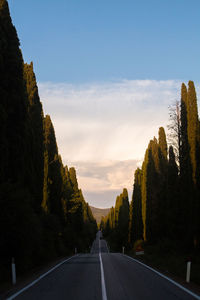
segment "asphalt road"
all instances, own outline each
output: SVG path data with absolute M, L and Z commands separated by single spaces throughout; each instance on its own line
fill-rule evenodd
M 200 299 L 194 296 L 189 294 L 172 283 L 151 270 L 133 260 L 128 256 L 117 253 L 110 253 L 106 241 L 101 238 L 101 232 L 98 232 L 95 240 L 91 248 L 91 253 L 87 254 L 81 254 L 73 257 L 39 280 L 30 287 L 18 295 L 6 299 L 29 300 L 61 300 L 68 299 L 77 300 L 81 299 L 86 300 L 145 300 L 185 300 Z

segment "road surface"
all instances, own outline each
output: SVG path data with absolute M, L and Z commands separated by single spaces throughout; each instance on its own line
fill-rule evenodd
M 32 283 L 32 286 L 28 287 L 24 290 L 6 299 L 10 300 L 14 299 L 19 300 L 62 300 L 66 299 L 71 300 L 148 300 L 189 300 L 200 299 L 200 297 L 190 294 L 163 277 L 135 261 L 128 256 L 117 253 L 110 253 L 106 241 L 102 239 L 100 230 L 91 248 L 91 253 L 87 254 L 82 254 L 74 256 L 37 281 Z

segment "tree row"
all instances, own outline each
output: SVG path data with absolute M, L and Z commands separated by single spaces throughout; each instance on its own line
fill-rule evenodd
M 165 131 L 163 127 L 159 127 L 158 139 L 154 137 L 150 142 L 146 150 L 142 168 L 138 168 L 135 172 L 132 199 L 129 208 L 128 201 L 124 202 L 117 198 L 115 208 L 111 208 L 109 215 L 104 219 L 102 219 L 101 226 L 105 234 L 118 248 L 126 245 L 131 248 L 138 240 L 142 240 L 149 244 L 154 244 L 161 241 L 166 241 L 187 252 L 193 252 L 200 248 L 200 123 L 198 114 L 197 99 L 194 83 L 189 80 L 188 87 L 183 83 L 181 89 L 181 94 L 180 101 L 177 101 L 176 105 L 170 109 L 170 143 L 168 147 Z M 121 211 L 123 221 L 118 218 L 118 211 Z M 124 234 L 122 240 L 120 232 Z M 124 197 L 124 191 L 120 198 Z
M 44 116 L 32 63 L 28 64 L 24 63 L 16 30 L 12 23 L 7 2 L 6 0 L 0 0 L 0 123 L 0 244 L 0 261 L 1 271 L 0 280 L 9 276 L 11 258 L 15 257 L 18 273 L 35 265 L 56 257 L 74 252 L 75 247 L 80 251 L 88 250 L 95 235 L 96 229 L 96 223 L 89 206 L 85 201 L 82 193 L 78 186 L 75 169 L 63 165 L 62 160 L 59 154 L 53 125 L 49 116 Z

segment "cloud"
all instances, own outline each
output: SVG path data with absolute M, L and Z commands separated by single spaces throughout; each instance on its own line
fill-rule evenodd
M 111 203 L 109 196 L 119 193 L 122 188 L 126 187 L 131 191 L 132 187 L 134 170 L 140 165 L 143 159 L 146 148 L 150 139 L 156 135 L 160 126 L 165 126 L 168 122 L 168 106 L 175 100 L 180 99 L 180 92 L 181 82 L 177 80 L 158 81 L 154 80 L 123 80 L 118 82 L 96 83 L 77 85 L 62 83 L 57 84 L 53 83 L 39 83 L 39 89 L 40 97 L 46 114 L 50 114 L 54 125 L 59 149 L 65 165 L 74 165 L 77 169 L 79 184 L 91 204 L 99 203 L 98 207 L 107 206 L 106 203 Z
M 119 190 L 113 191 L 115 190 L 104 190 L 106 191 L 98 192 L 94 193 L 96 192 L 85 191 L 84 194 L 85 199 L 89 202 L 89 204 L 95 207 L 102 208 L 109 208 L 113 206 L 115 206 L 115 201 L 118 194 L 119 196 Z M 121 194 L 121 191 L 120 192 Z
M 82 188 L 84 196 L 86 197 L 86 201 L 95 206 L 102 207 L 108 207 L 113 206 L 115 202 L 116 196 L 120 194 L 125 186 L 129 192 L 129 197 L 131 198 L 132 189 L 133 187 L 134 171 L 137 167 L 138 161 L 134 160 L 116 161 L 110 160 L 108 161 L 97 162 L 91 161 L 79 161 L 71 162 L 74 167 L 76 168 L 79 185 Z M 105 205 L 103 204 L 105 201 Z
M 40 96 L 43 103 L 45 112 L 51 115 L 56 131 L 59 148 L 63 158 L 66 163 L 72 160 L 103 160 L 108 159 L 121 160 L 137 158 L 142 158 L 144 153 L 144 149 L 150 138 L 157 134 L 158 127 L 162 125 L 166 125 L 168 118 L 168 105 L 175 99 L 179 99 L 180 81 L 174 81 L 136 80 L 132 81 L 124 80 L 120 82 L 80 85 L 41 83 L 39 85 Z
M 123 187 L 132 188 L 134 171 L 136 169 L 138 161 L 136 160 L 127 160 L 123 161 L 115 161 L 93 162 L 82 162 L 84 161 L 76 162 L 71 162 L 76 168 L 78 172 L 80 186 L 83 182 L 85 187 L 87 184 L 87 190 L 93 192 L 97 191 L 112 190 L 121 190 Z

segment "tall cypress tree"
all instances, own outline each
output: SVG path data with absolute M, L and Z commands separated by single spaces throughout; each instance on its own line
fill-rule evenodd
M 192 170 L 193 187 L 189 210 L 190 212 L 190 231 L 187 237 L 191 237 L 193 239 L 193 243 L 196 244 L 198 232 L 199 216 L 198 212 L 199 210 L 199 192 L 198 188 L 200 188 L 200 172 L 199 168 L 200 160 L 199 155 L 200 157 L 200 135 L 199 124 L 197 104 L 197 100 L 195 88 L 194 83 L 191 81 L 188 82 L 187 106 L 187 130 L 188 140 Z
M 136 240 L 143 239 L 143 230 L 142 211 L 142 197 L 141 193 L 142 177 L 142 170 L 138 168 L 137 168 L 134 175 L 134 183 L 132 199 L 130 206 L 130 210 L 129 227 L 129 242 L 132 246 Z
M 166 226 L 165 214 L 166 198 L 166 177 L 167 173 L 166 144 L 166 140 L 165 133 L 162 127 L 159 132 L 159 144 L 156 138 L 151 140 L 146 151 L 142 169 L 143 176 L 142 177 L 142 214 L 144 230 L 144 240 L 155 241 L 162 237 Z
M 183 238 L 183 213 L 181 209 L 180 211 L 181 205 L 180 192 L 179 187 L 178 170 L 178 166 L 177 166 L 174 152 L 172 146 L 170 146 L 169 149 L 169 161 L 168 166 L 167 187 L 167 194 L 166 213 L 167 225 L 168 223 L 167 229 L 165 233 L 165 236 L 177 242 L 177 236 L 182 236 Z
M 8 273 L 11 257 L 15 257 L 18 264 L 18 274 L 21 266 L 29 268 L 35 264 L 46 259 L 51 259 L 57 255 L 66 254 L 63 250 L 69 249 L 68 242 L 73 235 L 66 235 L 68 224 L 68 204 L 74 192 L 73 180 L 63 166 L 61 157 L 58 153 L 54 129 L 49 116 L 44 119 L 44 133 L 43 129 L 43 117 L 42 106 L 39 98 L 36 80 L 33 70 L 33 64 L 24 64 L 16 31 L 11 20 L 7 0 L 0 0 L 0 127 L 0 136 L 1 140 L 0 147 L 0 260 L 0 281 Z M 80 189 L 77 198 L 81 208 L 81 231 L 85 231 L 86 235 L 91 237 L 96 229 L 96 223 L 93 218 L 89 206 L 86 204 Z M 87 244 L 82 237 L 81 244 Z M 83 218 L 82 207 L 84 211 L 85 221 Z M 65 248 L 62 247 L 65 240 Z
M 26 261 L 24 265 L 33 264 L 41 248 L 41 239 L 40 220 L 34 206 L 36 196 L 31 187 L 33 177 L 30 174 L 30 167 L 33 163 L 33 157 L 29 152 L 29 144 L 31 143 L 30 130 L 30 125 L 28 111 L 28 98 L 23 73 L 24 64 L 21 52 L 19 46 L 19 42 L 15 28 L 12 23 L 9 11 L 7 0 L 0 0 L 0 96 L 1 100 L 0 107 L 0 136 L 1 140 L 0 147 L 0 163 L 1 167 L 0 172 L 0 248 L 0 263 L 6 263 L 12 256 L 16 258 L 19 264 Z
M 116 198 L 115 207 L 114 212 L 115 210 L 115 227 L 116 229 L 118 225 L 119 213 L 119 208 L 121 204 L 120 202 L 121 202 L 120 196 L 117 196 Z
M 158 195 L 157 197 L 158 192 L 157 185 L 158 179 L 158 175 L 157 171 L 159 167 L 158 148 L 157 140 L 154 137 L 154 140 L 151 140 L 148 147 L 146 151 L 145 158 L 142 169 L 143 173 L 142 186 L 142 210 L 144 229 L 144 240 L 155 240 L 157 236 L 157 217 L 158 199 Z
M 25 93 L 25 87 L 23 77 L 23 60 L 21 52 L 19 48 L 19 42 L 15 27 L 13 26 L 9 11 L 7 0 L 0 0 L 0 45 L 1 43 L 0 52 L 0 96 L 1 100 L 0 107 L 0 134 L 1 138 L 0 151 L 0 163 L 1 167 L 0 176 L 0 182 L 10 181 L 11 182 L 18 182 L 23 185 L 26 180 L 28 155 L 27 151 L 26 144 L 28 138 L 26 133 L 27 125 L 27 101 Z
M 189 81 L 188 84 L 187 105 L 187 131 L 188 139 L 190 150 L 190 156 L 192 167 L 192 176 L 194 184 L 196 184 L 197 174 L 199 173 L 197 169 L 197 152 L 198 148 L 199 132 L 199 125 L 198 116 L 197 101 L 195 87 L 193 81 Z
M 158 216 L 160 227 L 159 225 L 160 231 L 160 237 L 165 236 L 167 232 L 168 225 L 168 221 L 166 216 L 167 204 L 166 193 L 167 195 L 167 173 L 168 169 L 167 148 L 167 144 L 165 131 L 163 127 L 160 127 L 158 132 L 159 138 L 158 146 L 159 146 L 158 150 L 159 160 L 158 181 L 157 183 L 159 191 L 158 192 Z
M 192 172 L 192 168 L 190 152 L 190 147 L 188 139 L 188 110 L 189 112 L 188 103 L 189 105 L 188 99 L 188 95 L 187 88 L 183 82 L 181 89 L 181 136 L 180 159 L 180 196 L 181 201 L 179 203 L 179 223 L 177 229 L 182 240 L 188 240 L 188 236 L 191 236 L 191 230 L 190 226 L 191 218 L 191 206 L 193 201 L 194 193 L 194 188 Z M 185 222 L 186 219 L 189 222 Z
M 162 155 L 163 158 L 167 160 L 167 144 L 165 131 L 163 127 L 160 127 L 159 130 L 159 145 Z
M 129 207 L 128 194 L 127 189 L 124 188 L 122 193 L 118 196 L 116 200 L 115 211 L 115 234 L 116 244 L 118 249 L 121 249 L 122 246 L 127 246 L 128 240 L 128 236 L 129 216 Z
M 58 153 L 58 151 L 55 134 L 54 128 L 50 118 L 51 117 L 47 115 L 44 120 L 44 126 L 45 148 L 45 164 L 48 164 L 44 166 L 45 172 L 49 173 L 43 175 L 46 180 L 44 183 L 44 199 L 46 199 L 46 204 L 43 199 L 42 207 L 48 207 L 49 212 L 56 215 L 62 219 L 63 219 L 64 215 L 62 202 L 63 194 L 63 180 L 62 167 L 63 169 L 61 158 Z
M 43 124 L 43 117 L 44 119 L 42 105 L 40 101 L 36 79 L 33 69 L 33 63 L 29 64 L 31 65 L 25 64 L 24 67 L 24 80 L 25 80 L 28 99 L 28 110 L 29 126 L 30 128 L 29 133 L 29 137 L 30 141 L 27 146 L 29 151 L 29 156 L 31 156 L 33 160 L 30 160 L 29 169 L 29 174 L 30 181 L 31 191 L 35 198 L 36 205 L 40 207 L 43 197 L 43 188 L 44 166 L 44 147 Z M 37 186 L 37 189 L 34 187 Z
M 71 167 L 69 170 L 69 175 L 71 184 L 73 188 L 74 194 L 79 192 L 78 185 L 78 183 L 76 175 L 76 171 L 74 167 Z
M 109 221 L 110 227 L 113 231 L 115 227 L 114 210 L 114 207 L 111 207 L 109 214 Z
M 189 182 L 188 177 L 191 171 L 190 170 L 190 162 L 189 147 L 188 143 L 187 122 L 187 88 L 184 83 L 182 83 L 181 90 L 181 138 L 180 157 L 180 176 L 182 181 L 184 181 L 183 185 L 184 184 L 188 184 Z

